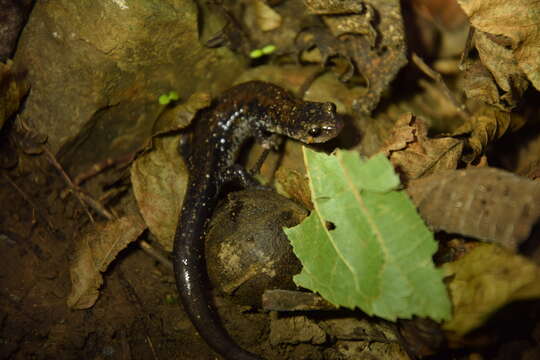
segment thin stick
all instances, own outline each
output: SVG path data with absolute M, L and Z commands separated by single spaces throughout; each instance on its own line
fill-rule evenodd
M 82 192 L 80 188 L 73 183 L 71 179 L 60 164 L 55 157 L 46 146 L 43 146 L 44 151 L 52 165 L 60 172 L 68 186 L 73 192 L 81 204 L 83 208 L 87 214 L 91 222 L 96 223 L 86 204 L 80 194 Z
M 94 164 L 88 169 L 78 175 L 74 178 L 73 183 L 77 185 L 81 185 L 82 183 L 95 176 L 107 169 L 118 164 L 122 165 L 130 163 L 134 159 L 137 152 L 131 152 L 115 158 L 108 158 L 104 160 Z
M 162 254 L 151 246 L 149 243 L 142 239 L 139 243 L 142 250 L 155 259 L 161 263 L 168 269 L 172 272 L 173 272 L 173 263 Z

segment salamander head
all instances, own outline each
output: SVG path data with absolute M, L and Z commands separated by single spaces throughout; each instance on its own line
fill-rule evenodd
M 320 143 L 325 142 L 337 136 L 342 128 L 344 124 L 337 114 L 335 105 L 330 102 L 323 103 L 306 101 L 297 106 L 294 116 L 290 119 L 290 123 L 286 135 L 305 143 Z

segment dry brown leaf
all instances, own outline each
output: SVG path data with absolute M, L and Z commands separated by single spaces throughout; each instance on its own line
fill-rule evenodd
M 159 136 L 185 127 L 191 123 L 198 111 L 210 104 L 210 98 L 208 94 L 202 93 L 194 93 L 186 102 L 171 109 L 160 117 L 154 127 L 155 136 L 152 149 L 138 157 L 131 168 L 131 179 L 135 196 L 141 213 L 147 225 L 158 241 L 166 250 L 171 251 L 175 231 L 181 204 L 187 183 L 188 173 L 183 160 L 178 151 L 180 136 Z
M 423 219 L 435 230 L 443 230 L 449 233 L 456 233 L 477 238 L 483 240 L 492 241 L 513 250 L 528 237 L 532 226 L 540 219 L 540 183 L 494 168 L 473 168 L 465 170 L 447 170 L 427 177 L 412 181 L 407 190 L 413 201 L 418 208 Z
M 452 135 L 458 135 L 469 134 L 467 144 L 472 152 L 463 157 L 463 161 L 471 162 L 484 153 L 487 146 L 500 138 L 509 131 L 515 131 L 523 126 L 526 121 L 525 117 L 517 113 L 513 113 L 507 112 L 486 104 L 476 103 L 471 106 L 475 108 L 472 115 L 469 120 L 453 131 Z
M 103 282 L 101 273 L 105 271 L 109 265 L 116 257 L 118 253 L 122 250 L 131 242 L 137 239 L 146 228 L 142 218 L 138 215 L 130 215 L 106 223 L 98 224 L 79 241 L 76 247 L 74 259 L 70 269 L 70 275 L 72 284 L 72 288 L 67 300 L 68 307 L 75 309 L 86 309 L 92 307 L 95 303 L 99 295 L 99 289 Z
M 318 48 L 322 56 L 324 65 L 328 59 L 344 58 L 349 62 L 351 68 L 341 76 L 343 80 L 349 80 L 355 67 L 368 84 L 369 91 L 356 99 L 354 106 L 355 111 L 368 115 L 378 104 L 381 96 L 401 68 L 407 63 L 406 54 L 406 49 L 400 1 L 378 0 L 372 1 L 368 4 L 351 1 L 335 1 L 303 0 L 309 11 L 314 14 L 327 14 L 322 16 L 329 30 L 313 27 L 301 32 L 297 38 L 297 45 L 303 50 L 314 47 Z
M 282 195 L 294 199 L 302 204 L 306 209 L 313 209 L 313 204 L 311 201 L 311 195 L 307 179 L 307 175 L 294 170 L 284 168 L 280 168 L 276 173 L 277 191 Z
M 469 17 L 471 24 L 477 29 L 483 32 L 498 36 L 493 39 L 511 52 L 517 64 L 532 83 L 536 89 L 540 89 L 540 46 L 540 2 L 527 0 L 502 1 L 498 0 L 457 0 Z M 498 59 L 492 59 L 495 63 Z
M 405 178 L 402 180 L 407 181 L 437 172 L 441 170 L 451 169 L 455 169 L 461 156 L 463 145 L 460 140 L 449 137 L 430 139 L 427 135 L 428 131 L 425 123 L 421 118 L 417 118 L 409 113 L 401 116 L 397 121 L 389 137 L 386 141 L 381 151 L 387 155 L 394 166 Z
M 494 36 L 477 30 L 474 34 L 474 42 L 480 59 L 483 65 L 489 70 L 493 77 L 502 94 L 499 106 L 504 110 L 508 111 L 516 107 L 523 94 L 529 86 L 529 82 L 523 72 L 518 66 L 515 60 L 512 50 L 493 40 Z
M 483 153 L 488 144 L 500 138 L 507 130 L 510 125 L 512 117 L 510 113 L 501 111 L 493 107 L 485 106 L 482 110 L 475 113 L 470 119 L 469 124 L 472 129 L 468 143 L 473 152 L 472 156 L 464 160 L 472 160 Z
M 188 179 L 187 169 L 178 151 L 179 137 L 162 137 L 154 140 L 154 150 L 141 155 L 133 164 L 131 168 L 131 179 L 135 197 L 142 215 L 151 232 L 155 235 L 158 242 L 168 251 L 172 250 L 173 238 L 178 220 L 178 216 Z
M 499 90 L 494 80 L 493 76 L 480 61 L 477 60 L 470 63 L 464 74 L 464 80 L 463 89 L 468 99 L 473 99 L 484 102 L 491 105 L 497 106 L 501 105 Z
M 480 244 L 455 262 L 444 264 L 443 269 L 446 276 L 451 277 L 449 284 L 449 290 L 454 309 L 453 318 L 443 325 L 444 330 L 455 332 L 459 337 L 482 325 L 494 312 L 512 301 L 536 298 L 540 298 L 540 268 L 530 260 L 493 244 Z

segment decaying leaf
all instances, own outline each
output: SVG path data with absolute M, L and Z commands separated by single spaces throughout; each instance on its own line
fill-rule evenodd
M 521 115 L 503 111 L 493 106 L 482 104 L 476 104 L 475 108 L 472 115 L 467 121 L 453 131 L 453 135 L 469 134 L 467 144 L 471 152 L 462 158 L 467 162 L 472 161 L 485 152 L 486 147 L 493 142 L 501 137 L 510 130 L 517 130 L 524 124 L 525 118 Z
M 524 0 L 505 1 L 495 0 L 457 0 L 469 17 L 471 23 L 477 30 L 493 35 L 491 38 L 494 48 L 497 44 L 506 49 L 512 54 L 518 66 L 531 82 L 536 89 L 540 89 L 540 46 L 540 3 L 536 1 Z M 494 73 L 497 83 L 504 88 L 504 83 L 516 73 L 512 71 L 508 73 L 501 72 L 498 74 Z M 499 59 L 493 58 L 489 62 L 488 68 L 492 69 L 498 67 Z M 489 55 L 485 56 L 498 56 L 497 54 Z
M 131 179 L 135 197 L 139 206 L 139 210 L 150 230 L 156 237 L 159 243 L 168 251 L 172 250 L 173 237 L 178 219 L 182 200 L 187 183 L 188 171 L 178 151 L 179 137 L 162 137 L 154 140 L 154 147 L 153 151 L 148 152 L 136 159 L 131 168 Z
M 323 15 L 323 19 L 333 36 L 337 38 L 342 35 L 347 34 L 366 35 L 371 45 L 374 47 L 377 33 L 373 23 L 375 19 L 375 11 L 369 3 L 346 0 L 348 1 L 307 0 L 303 1 L 310 13 L 319 15 Z
M 298 37 L 300 50 L 316 47 L 320 50 L 324 65 L 329 58 L 341 57 L 347 59 L 358 71 L 368 84 L 369 90 L 366 94 L 356 99 L 354 106 L 355 110 L 368 115 L 378 104 L 382 93 L 398 72 L 407 62 L 403 23 L 399 1 L 371 1 L 369 5 L 347 1 L 342 2 L 330 1 L 305 0 L 308 10 L 314 14 L 322 14 L 325 22 L 330 30 L 314 27 L 304 30 Z M 353 72 L 354 68 L 342 75 L 343 80 L 348 80 Z
M 490 72 L 502 94 L 499 104 L 504 110 L 510 110 L 516 107 L 523 94 L 528 87 L 529 83 L 524 73 L 518 66 L 514 58 L 512 50 L 494 40 L 494 37 L 480 31 L 475 31 L 474 35 L 475 45 L 482 63 Z
M 281 168 L 276 172 L 277 187 L 277 191 L 281 194 L 300 202 L 306 209 L 312 209 L 313 207 L 311 200 L 309 187 L 305 175 L 293 170 Z
M 512 301 L 536 298 L 540 298 L 540 268 L 531 261 L 494 244 L 479 244 L 468 253 L 457 261 L 445 264 L 443 268 L 446 275 L 450 277 L 449 288 L 454 310 L 454 317 L 442 326 L 445 330 L 454 332 L 460 336 L 482 325 L 494 312 Z
M 455 169 L 460 158 L 463 146 L 462 141 L 449 137 L 428 139 L 428 130 L 426 124 L 421 118 L 417 118 L 409 113 L 402 116 L 398 119 L 389 137 L 386 141 L 381 151 L 387 156 L 398 171 L 404 175 L 404 180 L 407 181 L 447 169 Z
M 92 307 L 95 303 L 99 295 L 99 289 L 103 282 L 102 274 L 116 257 L 118 253 L 122 250 L 131 242 L 135 240 L 139 237 L 146 227 L 142 218 L 138 215 L 130 215 L 102 224 L 98 224 L 87 233 L 77 244 L 73 263 L 70 269 L 70 275 L 72 284 L 72 288 L 67 300 L 68 307 L 75 309 L 86 309 Z
M 187 182 L 188 173 L 183 160 L 179 153 L 179 136 L 160 136 L 188 126 L 199 110 L 209 105 L 210 99 L 208 95 L 203 93 L 196 93 L 189 98 L 187 102 L 176 106 L 159 118 L 154 127 L 155 134 L 152 150 L 146 152 L 137 158 L 131 168 L 131 179 L 135 196 L 141 213 L 150 230 L 156 237 L 158 241 L 166 250 L 171 251 L 174 234 L 182 200 Z
M 472 168 L 464 170 L 452 170 L 442 171 L 434 175 L 411 181 L 407 191 L 418 208 L 424 220 L 434 229 L 469 236 L 488 241 L 492 241 L 513 250 L 528 237 L 532 226 L 540 219 L 540 183 L 494 168 Z
M 465 72 L 464 91 L 469 99 L 483 104 L 474 111 L 470 121 L 453 133 L 470 133 L 469 146 L 473 152 L 463 160 L 470 162 L 485 151 L 486 146 L 499 138 L 509 130 L 515 130 L 521 127 L 525 121 L 524 117 L 510 113 L 520 103 L 530 81 L 538 89 L 540 85 L 540 65 L 538 61 L 540 50 L 540 4 L 525 0 L 507 2 L 494 0 L 458 0 L 474 28 L 472 39 L 478 54 L 478 59 L 467 59 L 462 68 Z
M 505 134 L 510 125 L 512 117 L 510 113 L 499 110 L 493 107 L 485 106 L 471 117 L 469 122 L 465 126 L 470 126 L 471 128 L 470 136 L 467 143 L 473 153 L 463 159 L 466 161 L 471 161 L 479 155 L 483 153 L 488 145 Z

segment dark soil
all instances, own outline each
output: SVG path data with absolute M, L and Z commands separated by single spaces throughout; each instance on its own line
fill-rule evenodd
M 176 358 L 183 359 L 216 359 L 216 355 L 203 342 L 177 303 L 176 289 L 172 273 L 144 252 L 136 243 L 124 250 L 107 270 L 100 296 L 95 306 L 87 310 L 72 310 L 68 308 L 66 300 L 71 288 L 69 269 L 75 242 L 90 224 L 89 218 L 76 198 L 68 192 L 60 174 L 50 166 L 44 155 L 31 157 L 22 155 L 25 166 L 19 166 L 17 171 L 2 171 L 0 178 L 0 278 L 0 358 L 21 359 L 152 359 Z M 267 330 L 264 315 L 242 313 L 242 309 L 218 299 L 223 320 L 234 338 L 244 346 L 258 352 L 258 343 Z M 5 149 L 7 141 L 2 141 Z

